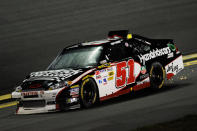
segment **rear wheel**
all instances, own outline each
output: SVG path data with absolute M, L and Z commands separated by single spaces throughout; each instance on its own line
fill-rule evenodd
M 98 98 L 99 98 L 98 95 L 98 89 L 96 84 L 92 78 L 89 78 L 85 79 L 82 83 L 80 90 L 80 99 L 82 107 L 88 108 L 93 106 L 93 105 L 99 101 Z
M 155 89 L 163 88 L 161 87 L 163 86 L 165 79 L 165 71 L 163 67 L 159 62 L 156 62 L 152 64 L 150 71 L 150 79 L 151 87 Z

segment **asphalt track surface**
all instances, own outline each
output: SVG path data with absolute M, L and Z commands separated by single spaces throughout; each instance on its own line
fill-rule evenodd
M 44 70 L 54 58 L 58 52 L 64 47 L 71 44 L 86 41 L 101 39 L 105 38 L 109 30 L 129 29 L 135 33 L 154 38 L 171 38 L 175 39 L 177 45 L 181 51 L 185 54 L 197 52 L 196 34 L 197 34 L 197 0 L 147 0 L 88 0 L 84 1 L 74 0 L 42 0 L 38 1 L 32 0 L 0 0 L 0 91 L 0 95 L 6 94 L 11 92 L 13 87 L 18 84 L 26 75 L 33 71 Z M 175 119 L 188 114 L 197 113 L 197 70 L 197 66 L 193 65 L 188 67 L 173 80 L 171 84 L 166 85 L 165 89 L 156 92 L 144 91 L 128 96 L 124 96 L 107 101 L 101 104 L 101 106 L 86 110 L 76 110 L 65 112 L 34 115 L 24 115 L 18 116 L 13 114 L 16 107 L 11 107 L 0 109 L 0 130 L 27 130 L 31 131 L 36 130 L 95 130 L 127 130 L 146 125 Z

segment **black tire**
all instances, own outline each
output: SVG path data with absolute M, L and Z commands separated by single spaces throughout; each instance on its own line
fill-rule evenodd
M 96 84 L 92 78 L 88 78 L 84 80 L 81 85 L 80 92 L 80 100 L 81 106 L 85 108 L 89 108 L 93 106 L 94 105 L 99 102 L 99 98 L 98 89 Z
M 150 71 L 150 80 L 151 88 L 155 89 L 159 89 L 162 88 L 163 85 L 165 80 L 166 75 L 165 70 L 162 65 L 158 62 L 156 62 L 152 64 Z

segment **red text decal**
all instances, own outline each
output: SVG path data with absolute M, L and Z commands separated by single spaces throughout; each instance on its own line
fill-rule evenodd
M 117 64 L 116 83 L 116 87 L 122 87 L 126 85 L 127 83 L 127 85 L 135 82 L 134 71 L 134 61 L 135 60 L 132 59 L 128 60 L 128 62 L 124 61 L 123 61 Z M 126 68 L 127 66 L 128 68 L 128 78 L 125 77 L 127 76 L 126 73 L 127 75 Z

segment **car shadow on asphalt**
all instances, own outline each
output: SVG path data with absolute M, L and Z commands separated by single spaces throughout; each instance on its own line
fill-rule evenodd
M 104 101 L 97 105 L 91 108 L 102 108 L 102 107 L 110 105 L 115 104 L 121 103 L 126 101 L 135 100 L 141 98 L 150 96 L 158 94 L 163 93 L 170 91 L 175 90 L 182 88 L 185 88 L 193 84 L 191 83 L 169 83 L 165 84 L 161 89 L 156 89 L 146 88 L 138 91 L 132 92 L 128 94 L 122 95 L 118 97 L 112 98 L 108 100 Z

